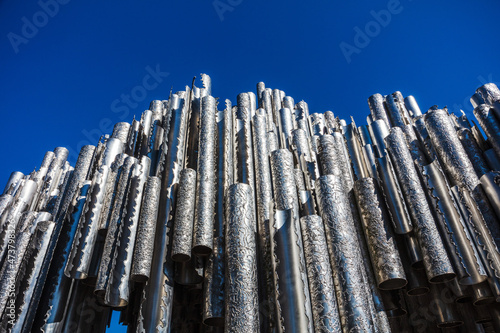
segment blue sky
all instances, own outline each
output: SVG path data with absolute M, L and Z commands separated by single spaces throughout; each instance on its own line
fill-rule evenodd
M 74 163 L 81 144 L 96 143 L 99 134 L 111 132 L 110 124 L 120 121 L 131 121 L 134 114 L 139 116 L 152 99 L 166 99 L 171 87 L 180 90 L 203 71 L 212 77 L 214 96 L 236 101 L 237 93 L 254 90 L 257 82 L 264 81 L 268 87 L 281 89 L 298 101 L 304 98 L 313 113 L 329 110 L 346 119 L 351 115 L 362 125 L 369 111 L 366 100 L 373 93 L 387 94 L 399 90 L 405 95 L 414 95 L 423 111 L 436 104 L 457 111 L 461 108 L 472 118 L 469 98 L 477 87 L 487 82 L 500 82 L 500 46 L 498 38 L 500 2 L 491 0 L 475 1 L 428 1 L 424 0 L 358 1 L 271 1 L 252 0 L 180 1 L 96 1 L 58 0 L 26 1 L 2 0 L 0 5 L 0 110 L 2 114 L 0 184 L 2 189 L 11 171 L 17 170 L 28 173 L 39 166 L 45 152 L 59 146 L 70 148 L 70 162 Z

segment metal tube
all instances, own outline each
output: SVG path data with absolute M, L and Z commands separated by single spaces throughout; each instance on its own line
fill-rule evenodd
M 368 98 L 368 103 L 374 122 L 378 120 L 380 120 L 384 121 L 388 129 L 389 127 L 390 129 L 390 124 L 385 107 L 385 103 L 384 98 L 382 95 L 378 94 L 374 94 Z
M 188 168 L 181 171 L 180 176 L 176 212 L 175 216 L 172 243 L 172 249 L 171 253 L 173 261 L 182 262 L 189 261 L 191 258 L 191 250 L 193 242 L 193 227 L 196 196 L 196 171 Z
M 213 249 L 213 235 L 216 194 L 216 188 L 217 146 L 217 136 L 216 111 L 215 99 L 211 96 L 205 96 L 202 100 L 202 108 L 200 118 L 200 125 L 198 155 L 195 214 L 193 232 L 193 245 L 192 250 L 194 254 L 203 255 L 207 255 L 211 253 Z
M 299 214 L 297 194 L 294 181 L 292 155 L 288 150 L 281 149 L 271 152 L 271 164 L 275 209 L 270 226 L 271 245 L 273 261 L 277 317 L 278 332 L 289 331 L 311 332 L 313 328 L 313 322 L 303 249 L 299 221 Z
M 159 178 L 149 176 L 144 189 L 144 196 L 139 219 L 139 225 L 137 233 L 137 238 L 134 251 L 131 279 L 138 282 L 144 282 L 148 280 L 150 275 L 154 244 L 156 224 L 158 213 L 158 208 L 161 182 Z
M 225 255 L 227 259 L 226 276 L 225 299 L 226 303 L 225 326 L 225 332 L 259 332 L 259 317 L 257 271 L 255 228 L 255 219 L 252 202 L 252 190 L 250 185 L 240 183 L 229 186 L 225 208 L 227 218 Z
M 403 132 L 400 128 L 396 127 L 391 129 L 390 135 L 386 137 L 385 141 L 391 157 L 408 209 L 416 228 L 416 236 L 420 244 L 424 258 L 424 265 L 430 282 L 443 282 L 454 278 L 455 274 L 451 265 L 448 255 L 437 230 L 435 222 L 427 202 L 421 183 L 407 147 Z
M 341 332 L 341 327 L 333 278 L 323 224 L 322 218 L 314 214 L 300 218 L 302 236 L 304 243 L 304 248 L 311 300 L 315 332 Z
M 385 290 L 390 290 L 399 289 L 405 286 L 407 282 L 399 254 L 393 236 L 391 229 L 389 229 L 385 222 L 387 218 L 383 204 L 376 188 L 376 184 L 372 178 L 364 178 L 356 181 L 354 187 L 357 199 L 364 231 L 377 283 L 379 288 Z

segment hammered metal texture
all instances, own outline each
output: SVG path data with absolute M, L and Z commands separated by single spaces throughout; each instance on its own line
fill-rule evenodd
M 213 249 L 213 234 L 216 196 L 217 138 L 216 112 L 215 99 L 210 96 L 205 96 L 202 101 L 202 108 L 200 118 L 200 129 L 198 153 L 198 164 L 196 188 L 196 201 L 193 234 L 193 245 L 192 249 L 193 253 L 201 255 L 208 255 Z
M 191 260 L 191 251 L 193 239 L 193 225 L 195 208 L 196 178 L 196 172 L 191 169 L 183 169 L 180 174 L 179 188 L 178 193 L 176 211 L 173 230 L 172 247 L 172 260 L 181 262 Z
M 299 221 L 298 201 L 293 172 L 292 154 L 287 150 L 281 149 L 271 152 L 271 164 L 275 209 L 270 226 L 271 246 L 273 258 L 274 278 L 276 293 L 277 328 L 279 332 L 294 331 L 309 332 L 313 331 L 313 322 L 303 247 Z
M 368 104 L 374 121 L 380 120 L 384 121 L 387 126 L 387 128 L 390 128 L 390 123 L 384 105 L 384 98 L 382 95 L 378 94 L 374 94 L 368 98 Z
M 474 109 L 474 114 L 492 146 L 495 151 L 497 156 L 500 157 L 500 121 L 493 112 L 494 109 L 490 106 L 482 104 L 484 105 L 480 105 Z
M 402 264 L 391 229 L 386 225 L 387 217 L 377 189 L 376 184 L 372 178 L 364 178 L 355 182 L 354 187 L 360 211 L 361 218 L 371 260 L 377 282 L 380 289 L 386 290 L 399 289 L 406 285 L 406 279 Z
M 259 332 L 259 315 L 257 269 L 255 230 L 254 224 L 256 223 L 251 199 L 252 191 L 250 185 L 240 183 L 229 186 L 225 208 L 227 218 L 225 256 L 227 261 L 226 270 L 225 299 L 226 304 L 225 323 L 225 332 Z
M 304 243 L 304 248 L 311 300 L 311 304 L 314 321 L 314 328 L 316 333 L 335 332 L 340 332 L 341 329 L 332 271 L 328 254 L 328 250 L 322 218 L 316 215 L 310 215 L 300 218 L 302 235 Z
M 316 189 L 320 211 L 324 222 L 329 254 L 332 266 L 336 292 L 343 332 L 374 332 L 374 326 L 370 312 L 368 288 L 364 276 L 361 254 L 358 243 L 354 241 L 357 237 L 348 197 L 344 191 L 341 179 L 333 175 L 326 175 L 319 178 L 316 183 Z
M 389 136 L 386 137 L 386 144 L 391 156 L 397 178 L 401 187 L 411 217 L 416 228 L 416 235 L 420 244 L 424 258 L 424 264 L 428 278 L 432 282 L 436 282 L 450 280 L 455 276 L 452 266 L 439 234 L 416 170 L 410 154 L 407 147 L 403 132 L 400 128 L 392 128 Z
M 462 218 L 458 212 L 457 207 L 444 174 L 437 161 L 422 167 L 422 178 L 429 194 L 435 213 L 437 225 L 440 230 L 443 241 L 446 247 L 458 279 L 461 284 L 466 285 L 470 285 L 477 284 L 485 280 L 486 276 L 482 262 L 478 256 L 476 248 Z
M 143 282 L 148 279 L 151 269 L 151 262 L 153 254 L 156 224 L 157 220 L 160 191 L 160 179 L 156 177 L 148 177 L 144 190 L 144 197 L 140 213 L 136 244 L 135 244 L 131 277 L 133 281 Z

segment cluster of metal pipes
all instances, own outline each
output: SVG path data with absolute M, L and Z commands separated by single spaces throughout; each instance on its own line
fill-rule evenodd
M 105 332 L 113 310 L 120 310 L 120 321 L 134 332 L 500 332 L 500 97 L 500 91 L 493 83 L 480 87 L 471 99 L 476 117 L 487 138 L 473 121 L 433 107 L 423 115 L 414 98 L 397 92 L 386 96 L 375 94 L 368 99 L 370 111 L 366 125 L 358 127 L 334 116 L 331 111 L 309 114 L 308 105 L 258 83 L 257 92 L 239 93 L 235 107 L 226 99 L 224 111 L 212 95 L 210 78 L 202 73 L 203 88 L 192 86 L 173 94 L 165 101 L 154 100 L 138 121 L 116 124 L 111 135 L 103 136 L 96 146 L 83 146 L 74 168 L 66 160 L 69 151 L 62 147 L 46 154 L 39 169 L 28 175 L 13 172 L 0 199 L 0 332 Z

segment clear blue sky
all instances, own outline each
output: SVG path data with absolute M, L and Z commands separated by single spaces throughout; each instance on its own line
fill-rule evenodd
M 128 121 L 148 107 L 150 100 L 167 98 L 171 87 L 179 91 L 202 71 L 212 76 L 214 97 L 231 98 L 234 104 L 238 92 L 255 91 L 256 82 L 263 81 L 270 87 L 282 89 L 297 101 L 303 99 L 308 102 L 311 112 L 333 111 L 336 115 L 346 118 L 352 114 L 358 123 L 364 123 L 369 110 L 365 100 L 374 93 L 386 94 L 399 90 L 405 95 L 414 94 L 423 111 L 435 104 L 457 111 L 462 108 L 471 116 L 469 98 L 477 87 L 488 81 L 500 82 L 499 2 L 494 0 L 472 1 L 429 1 L 425 0 L 375 1 L 280 1 L 276 0 L 164 1 L 98 1 L 60 0 L 58 7 L 42 5 L 53 0 L 26 1 L 0 0 L 0 109 L 2 113 L 0 183 L 2 189 L 11 171 L 17 170 L 27 173 L 39 166 L 45 151 L 64 145 L 72 151 L 70 162 L 75 163 L 77 150 L 91 138 L 93 144 L 101 131 L 110 132 L 109 122 Z

